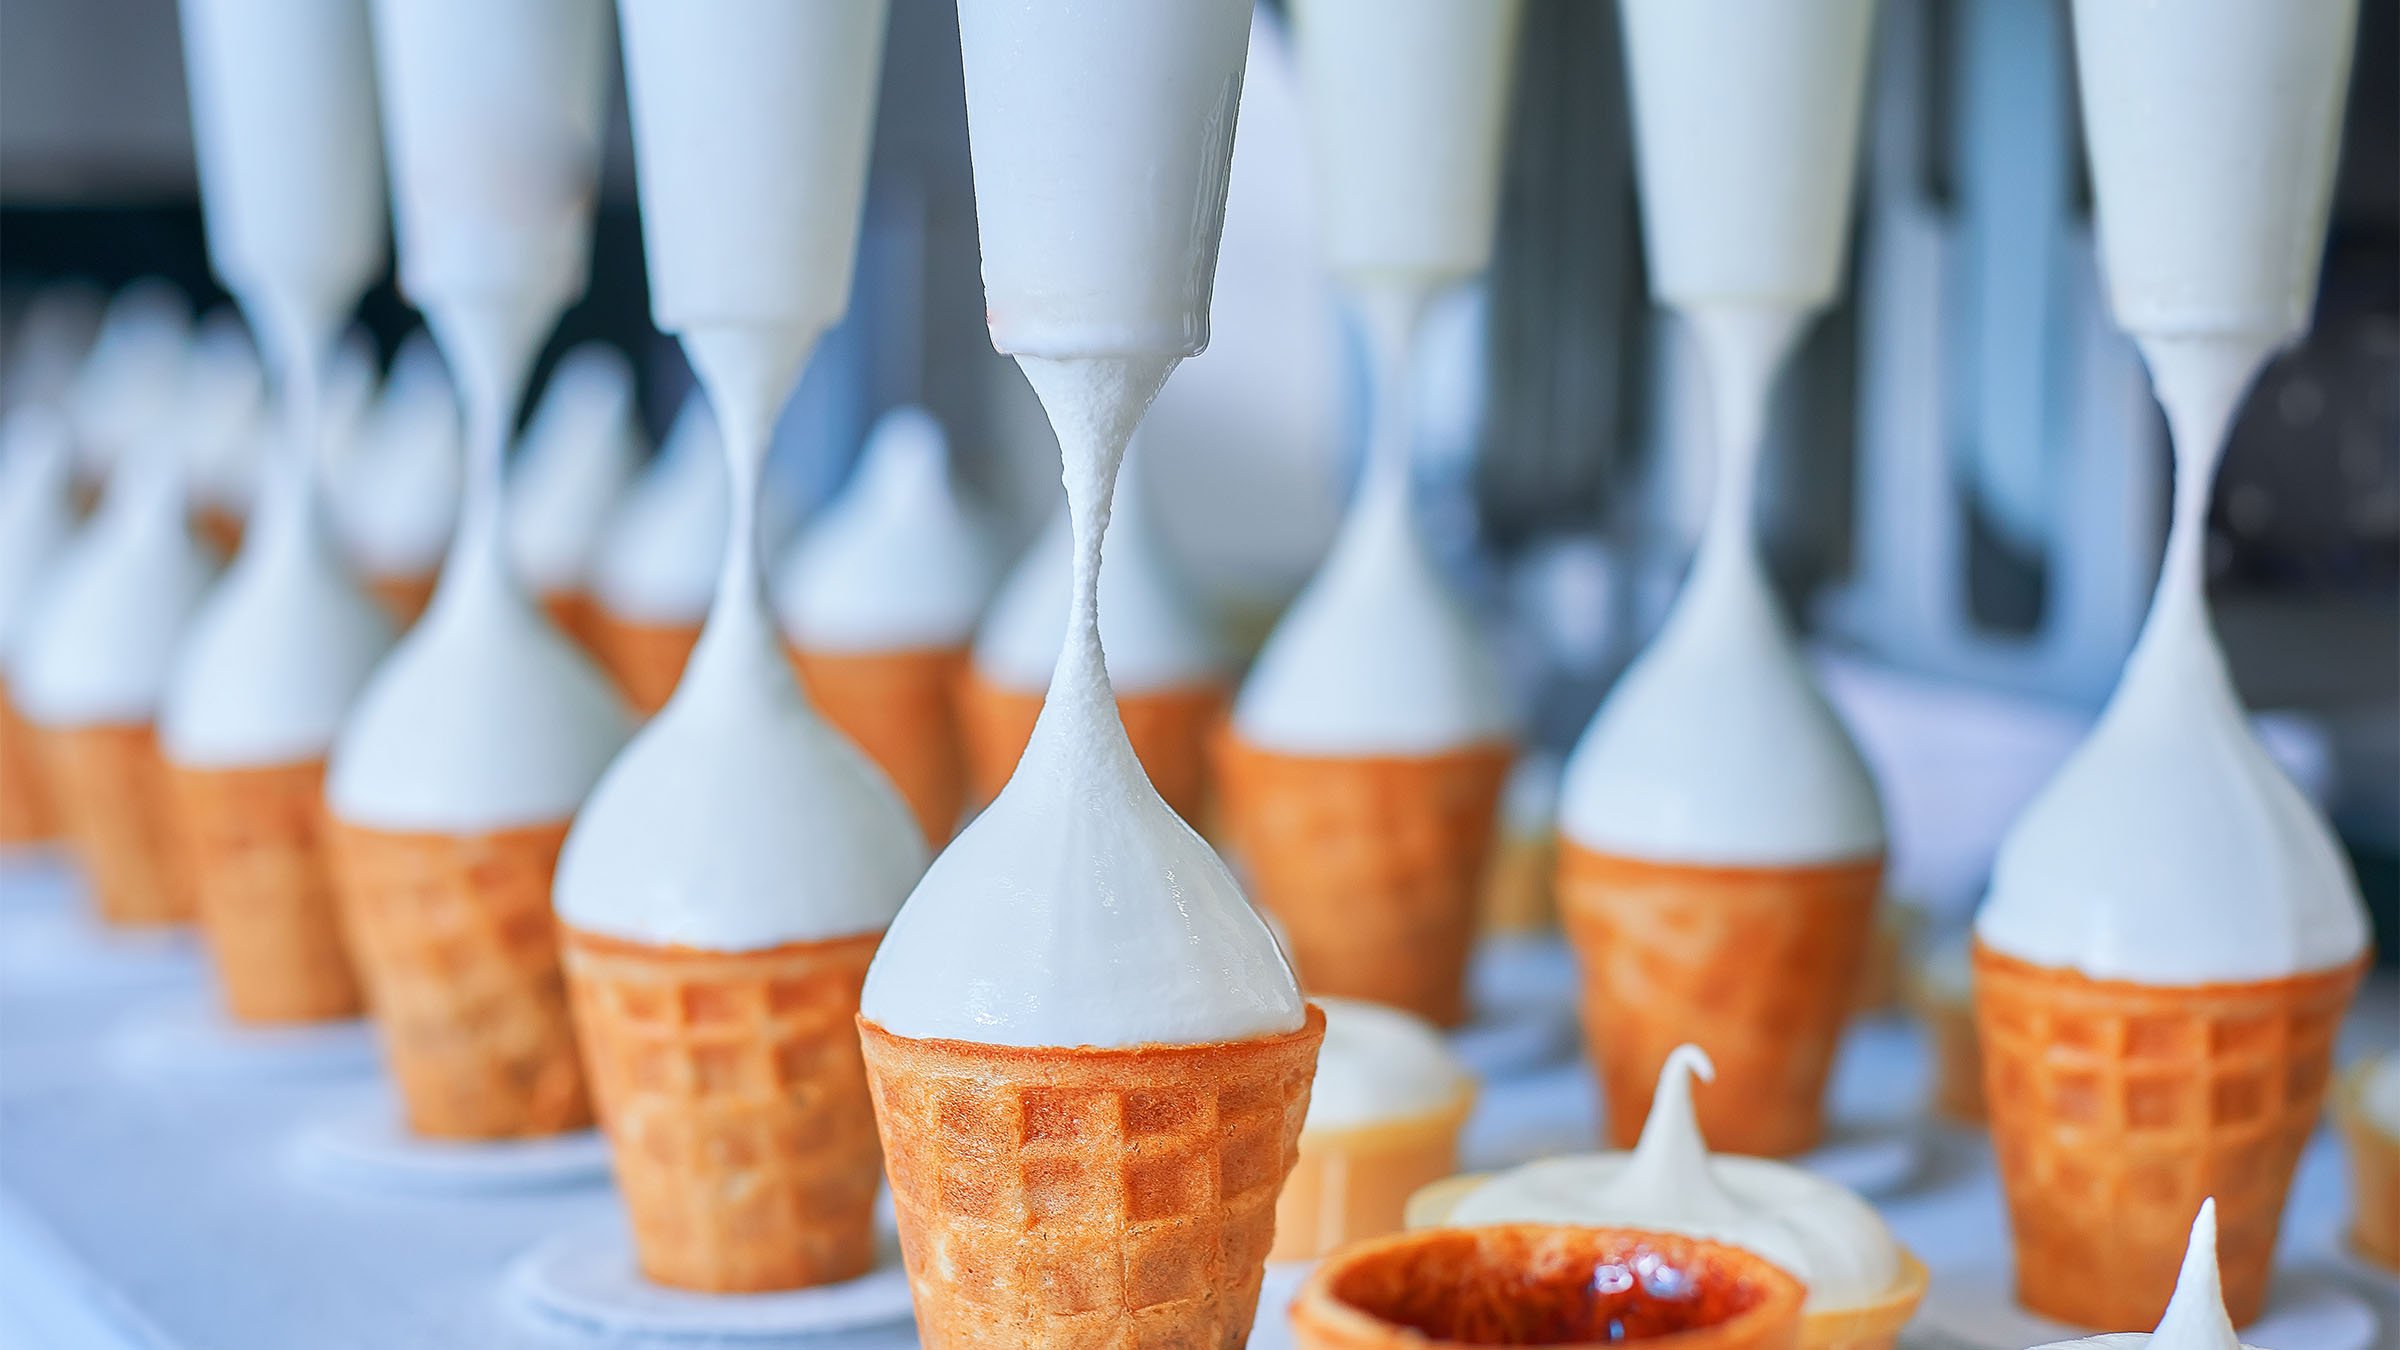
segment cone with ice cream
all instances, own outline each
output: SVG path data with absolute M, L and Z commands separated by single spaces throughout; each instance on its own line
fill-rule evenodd
M 125 450 L 116 460 L 103 503 L 44 573 L 10 670 L 10 693 L 28 723 L 64 834 L 82 866 L 100 919 L 114 925 L 153 926 L 187 923 L 195 911 L 189 874 L 176 856 L 167 765 L 158 748 L 156 721 L 178 646 L 216 569 L 187 522 L 179 457 L 173 440 L 162 439 Z
M 75 453 L 73 475 L 79 509 L 90 509 L 104 492 L 118 462 L 162 432 L 170 432 L 183 391 L 183 378 L 192 340 L 192 314 L 189 300 L 180 288 L 158 277 L 147 277 L 128 284 L 111 298 L 94 339 L 68 384 L 61 408 L 73 432 Z
M 2211 0 L 2166 14 L 2128 0 L 2080 0 L 2075 9 L 2085 121 L 2111 309 L 2143 350 L 2176 453 L 2174 519 L 2151 613 L 2096 728 L 2008 832 L 1976 923 L 1975 1000 L 1993 1138 L 2008 1204 L 2019 1301 L 2048 1317 L 2097 1328 L 2148 1325 L 2169 1303 L 2189 1216 L 2213 1193 L 2226 1308 L 2242 1324 L 2261 1311 L 2291 1173 L 2324 1105 L 2334 1035 L 2364 963 L 2368 929 L 2354 878 L 2332 832 L 2253 737 L 2212 632 L 2202 582 L 2207 506 L 2217 461 L 2241 397 L 2270 353 L 2306 330 L 2316 284 L 2355 20 L 2352 4 L 2289 7 L 2264 0 Z
M 1697 556 L 1664 626 L 1604 701 L 1569 760 L 1560 807 L 1559 907 L 1582 972 L 1586 1037 L 1604 1088 L 1608 1136 L 1629 1144 L 1647 1111 L 1650 1086 L 1671 1049 L 1689 1040 L 1708 1050 L 1721 1079 L 1699 1109 L 1710 1138 L 1731 1151 L 1781 1157 L 1811 1148 L 1822 1134 L 1824 1086 L 1872 930 L 1885 842 L 1878 796 L 1857 749 L 1813 681 L 1767 577 L 1751 518 L 1770 393 L 1793 345 L 1839 290 L 1871 26 L 1868 0 L 1810 0 L 1775 6 L 1675 0 L 1628 0 L 1623 8 L 1651 289 L 1697 338 L 1711 388 L 1718 456 L 1715 492 Z
M 2400 1053 L 2388 1052 L 2351 1068 L 2335 1086 L 2335 1115 L 2346 1144 L 2352 1181 L 2352 1215 L 2348 1238 L 2354 1251 L 2385 1269 L 2400 1272 Z
M 1691 1079 L 1715 1080 L 1709 1057 L 1695 1045 L 1677 1046 L 1663 1069 L 1638 1145 L 1631 1151 L 1546 1159 L 1493 1176 L 1459 1176 L 1422 1191 L 1407 1206 L 1410 1226 L 1540 1222 L 1671 1232 L 1712 1239 L 1752 1251 L 1795 1275 L 1807 1289 L 1800 1343 L 1809 1350 L 1889 1350 L 1927 1289 L 1928 1271 L 1893 1236 L 1873 1208 L 1853 1193 L 1798 1168 L 1767 1159 L 1711 1153 L 1698 1121 Z
M 596 656 L 600 654 L 589 573 L 608 519 L 633 475 L 639 450 L 631 366 L 620 351 L 606 343 L 588 342 L 565 354 L 552 374 L 510 466 L 506 528 L 512 562 L 555 626 Z
M 1234 659 L 1221 634 L 1184 583 L 1154 525 L 1138 449 L 1130 455 L 1112 517 L 1110 547 L 1100 580 L 1112 679 L 1121 720 L 1152 783 L 1180 817 L 1203 826 L 1208 822 L 1210 745 L 1224 720 Z M 1062 634 L 1060 604 L 1071 588 L 1072 530 L 1068 512 L 1062 508 L 1010 571 L 978 631 L 959 702 L 972 803 L 989 801 L 1013 773 L 1039 715 Z
M 450 376 L 431 339 L 420 330 L 403 342 L 352 443 L 343 447 L 329 474 L 328 496 L 338 536 L 353 567 L 396 622 L 405 627 L 422 615 L 430 599 L 446 550 L 452 543 L 461 501 L 460 407 Z
M 530 0 L 496 9 L 467 0 L 376 0 L 374 39 L 404 290 L 425 309 L 467 396 L 470 466 L 460 523 L 432 605 L 377 671 L 337 740 L 326 783 L 339 886 L 351 937 L 410 1127 L 422 1135 L 472 1139 L 541 1135 L 581 1127 L 591 1119 L 572 1031 L 550 902 L 551 873 L 570 818 L 628 731 L 627 714 L 596 667 L 549 623 L 509 570 L 503 528 L 503 449 L 535 350 L 584 282 L 608 51 L 604 11 L 576 0 Z
M 636 711 L 646 715 L 660 708 L 675 687 L 696 642 L 715 589 L 729 512 L 729 492 L 717 420 L 702 392 L 696 389 L 686 400 L 655 457 L 634 480 L 610 515 L 592 564 L 592 623 L 603 663 Z
M 1091 8 L 1063 0 L 962 6 L 960 20 L 987 303 L 995 347 L 1017 355 L 1060 439 L 1073 535 L 1066 638 L 1024 755 L 998 796 L 938 858 L 900 913 L 868 973 L 859 1021 L 920 1333 L 929 1347 L 1144 1343 L 1233 1349 L 1250 1337 L 1280 1189 L 1293 1165 L 1324 1020 L 1302 998 L 1279 945 L 1213 852 L 1153 789 L 1121 722 L 1102 651 L 1102 537 L 1123 452 L 1148 404 L 1179 359 L 1202 348 L 1251 12 L 1241 1 Z
M 817 338 L 846 306 L 884 29 L 884 5 L 790 6 L 775 0 L 737 0 L 697 16 L 675 0 L 630 0 L 621 11 L 655 319 L 681 338 L 723 426 L 731 506 L 714 606 L 675 692 L 611 767 L 576 820 L 560 864 L 555 894 L 579 1028 L 643 1273 L 660 1284 L 725 1293 L 785 1289 L 856 1278 L 872 1267 L 879 1149 L 856 1032 L 858 992 L 879 937 L 924 867 L 925 847 L 904 805 L 879 773 L 808 705 L 786 660 L 763 589 L 755 507 L 769 429 Z
M 1519 5 L 1460 5 L 1441 0 L 1312 0 L 1295 11 L 1296 37 L 1324 206 L 1324 248 L 1366 321 L 1375 391 L 1365 470 L 1329 557 L 1269 638 L 1239 696 L 1221 760 L 1226 817 L 1261 902 L 1284 923 L 1303 982 L 1313 992 L 1390 1002 L 1448 1026 L 1465 1018 L 1465 969 L 1498 796 L 1512 756 L 1513 724 L 1489 641 L 1438 568 L 1417 528 L 1412 501 L 1410 349 L 1428 299 L 1479 274 L 1489 262 Z
M 186 491 L 196 534 L 221 558 L 236 554 L 262 485 L 266 444 L 271 432 L 260 353 L 242 316 L 229 306 L 210 311 L 197 326 L 188 359 L 189 372 L 176 418 L 179 449 L 185 461 Z
M 782 625 L 812 700 L 831 722 L 883 768 L 908 802 L 929 842 L 947 841 L 965 807 L 967 774 L 957 705 L 974 630 L 999 575 L 986 515 L 952 479 L 948 438 L 931 414 L 912 405 L 887 412 L 873 428 L 849 484 L 791 546 L 779 568 L 776 590 Z
M 76 528 L 72 489 L 72 443 L 65 420 L 39 405 L 13 409 L 0 422 L 0 848 L 50 843 L 60 836 L 58 812 L 33 725 L 24 718 L 13 690 L 14 671 L 49 568 L 66 549 Z
M 1455 1170 L 1459 1137 L 1475 1100 L 1475 1081 L 1452 1053 L 1436 1027 L 1411 1013 L 1377 1004 L 1338 998 L 1319 998 L 1326 1026 L 1295 1166 L 1278 1201 L 1273 1261 L 1310 1260 L 1357 1241 L 1399 1230 L 1409 1196 Z
M 2241 1343 L 2229 1313 L 2220 1278 L 2218 1243 L 2219 1232 L 2216 1201 L 2204 1200 L 2190 1226 L 2171 1297 L 2152 1332 L 2113 1333 L 2067 1342 L 2054 1342 L 2034 1350 L 2256 1350 Z

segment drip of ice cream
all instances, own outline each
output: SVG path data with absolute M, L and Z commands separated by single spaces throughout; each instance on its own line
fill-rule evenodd
M 592 566 L 592 591 L 603 607 L 618 618 L 647 623 L 697 623 L 707 612 L 716 590 L 730 512 L 730 491 L 718 423 L 703 393 L 696 390 L 685 402 L 653 462 L 634 480 L 610 517 Z
M 1623 856 L 1660 861 L 1729 865 L 1796 865 L 1857 859 L 1881 851 L 1885 837 L 1879 800 L 1864 760 L 1814 682 L 1770 586 L 1751 531 L 1752 486 L 1769 387 L 1806 316 L 1790 311 L 1705 308 L 1690 312 L 1708 353 L 1722 454 L 1716 496 L 1698 558 L 1664 627 L 1617 683 L 1568 763 L 1561 801 L 1561 830 L 1577 844 Z
M 791 6 L 780 0 L 729 0 L 700 16 L 675 0 L 627 0 L 622 9 L 654 305 L 660 325 L 678 332 L 725 430 L 718 489 L 727 517 L 714 530 L 721 571 L 705 628 L 673 697 L 608 770 L 566 841 L 554 894 L 562 918 L 578 929 L 644 942 L 740 951 L 882 930 L 924 869 L 925 845 L 912 817 L 884 777 L 810 708 L 784 658 L 762 584 L 758 537 L 759 480 L 772 424 L 818 337 L 846 305 L 885 18 L 883 5 Z
M 884 652 L 952 648 L 969 642 L 998 577 L 995 544 L 983 511 L 951 478 L 949 443 L 940 423 L 922 408 L 904 405 L 879 418 L 845 490 L 808 526 L 779 566 L 777 593 L 784 631 L 801 647 L 822 652 Z
M 1235 661 L 1223 638 L 1177 572 L 1153 523 L 1137 451 L 1114 506 L 1109 543 L 1100 576 L 1102 635 L 1109 648 L 1111 685 L 1122 692 L 1141 693 L 1214 684 L 1226 679 Z M 972 663 L 979 674 L 1001 688 L 1038 690 L 1049 684 L 1068 621 L 1058 602 L 1071 593 L 1074 544 L 1071 511 L 1061 508 L 1010 571 L 977 631 Z
M 65 410 L 76 441 L 78 476 L 89 483 L 105 479 L 120 458 L 144 445 L 171 422 L 182 389 L 183 367 L 191 335 L 191 308 L 180 290 L 161 280 L 147 279 L 130 284 L 110 301 L 96 338 L 70 383 Z
M 213 578 L 212 564 L 186 523 L 178 453 L 168 440 L 129 448 L 96 515 L 45 571 L 13 664 L 11 693 L 24 715 L 38 725 L 57 727 L 147 723 L 153 719 L 167 682 L 173 656 L 195 606 Z
M 1652 1229 L 1717 1240 L 1752 1251 L 1797 1276 L 1808 1288 L 1811 1313 L 1873 1302 L 1885 1297 L 1902 1275 L 1901 1251 L 1875 1210 L 1846 1189 L 1785 1164 L 1757 1158 L 1710 1155 L 1693 1116 L 1691 1077 L 1713 1080 L 1714 1069 L 1704 1051 L 1689 1045 L 1675 1049 L 1662 1070 L 1649 1117 L 1634 1151 L 1546 1159 L 1492 1177 L 1461 1197 L 1443 1222 L 1462 1226 L 1514 1222 L 1542 1222 Z
M 72 440 L 64 420 L 47 407 L 34 403 L 11 411 L 0 422 L 0 676 L 11 671 L 39 599 L 46 573 L 72 539 L 76 523 L 71 487 Z
M 459 406 L 451 382 L 429 339 L 420 333 L 403 344 L 377 399 L 360 424 L 356 441 L 331 467 L 328 501 L 345 552 L 362 571 L 381 576 L 415 576 L 433 572 L 454 535 L 463 477 Z
M 1315 1001 L 1325 1014 L 1326 1029 L 1304 1128 L 1312 1130 L 1342 1130 L 1424 1115 L 1452 1107 L 1473 1090 L 1473 1079 L 1434 1026 L 1411 1014 L 1375 1003 L 1322 996 Z
M 2280 5 L 2270 0 L 2211 0 L 2165 12 L 2126 0 L 2079 0 L 2075 13 L 2098 218 L 2113 310 L 2141 347 L 2167 418 L 2176 461 L 2174 517 L 2151 613 L 2097 727 L 2003 841 L 1975 931 L 1984 944 L 2024 961 L 2110 978 L 2179 985 L 2269 979 L 2340 966 L 2364 952 L 2369 933 L 2355 880 L 2332 832 L 2251 733 L 2209 620 L 2203 576 L 2207 504 L 2223 446 L 2242 398 L 2268 356 L 2305 329 L 2322 243 L 2355 18 L 2355 4 Z
M 2214 1199 L 2204 1201 L 2194 1222 L 2173 1296 L 2157 1328 L 2151 1333 L 2119 1333 L 2045 1345 L 2036 1350 L 2142 1350 L 2255 1350 L 2240 1343 L 2223 1301 L 2217 1255 L 2217 1224 Z
M 527 373 L 544 335 L 584 284 L 606 65 L 605 9 L 575 0 L 522 0 L 496 7 L 473 0 L 376 0 L 376 47 L 405 289 L 422 307 L 465 396 L 470 464 L 459 525 L 430 609 L 377 674 L 338 743 L 328 780 L 328 802 L 345 820 L 382 829 L 461 833 L 551 822 L 569 816 L 627 733 L 627 715 L 603 677 L 528 601 L 507 567 L 502 528 L 502 456 Z
M 539 594 L 581 588 L 610 514 L 635 470 L 638 453 L 631 367 L 615 348 L 596 342 L 578 346 L 560 361 L 526 431 L 510 470 L 506 525 L 511 560 L 519 577 Z

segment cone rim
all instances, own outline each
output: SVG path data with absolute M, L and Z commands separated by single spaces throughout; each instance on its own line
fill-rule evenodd
M 1102 1064 L 1137 1059 L 1153 1060 L 1162 1056 L 1207 1056 L 1231 1050 L 1276 1047 L 1322 1037 L 1325 1019 L 1322 1008 L 1314 1001 L 1307 1001 L 1301 1026 L 1294 1030 L 1226 1040 L 1180 1044 L 1148 1042 L 1127 1046 L 1016 1046 L 942 1038 L 917 1038 L 890 1031 L 861 1011 L 855 1018 L 862 1034 L 870 1043 L 885 1042 L 914 1047 L 923 1052 L 988 1061 L 1053 1062 L 1063 1058 L 1079 1063 Z

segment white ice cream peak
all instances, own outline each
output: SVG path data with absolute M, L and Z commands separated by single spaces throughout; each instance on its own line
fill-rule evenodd
M 2193 1223 L 2175 1289 L 2161 1321 L 2152 1333 L 2114 1334 L 2040 1347 L 2036 1350 L 2078 1350 L 2079 1346 L 2102 1350 L 2244 1350 L 2250 1350 L 2241 1344 L 2224 1304 L 2218 1259 L 2216 1207 L 2213 1197 L 2204 1201 Z

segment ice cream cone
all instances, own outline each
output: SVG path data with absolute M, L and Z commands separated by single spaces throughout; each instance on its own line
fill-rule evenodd
M 855 1025 L 860 987 L 880 933 L 738 953 L 652 946 L 563 929 L 564 962 L 585 1057 L 645 1276 L 665 1285 L 722 1293 L 788 1289 L 854 1278 L 872 1267 L 880 1154 Z
M 1822 1133 L 1824 1089 L 1874 920 L 1882 860 L 1780 867 L 1715 867 L 1649 863 L 1597 853 L 1567 841 L 1562 848 L 1559 888 L 1563 920 L 1581 972 L 1587 1045 L 1604 1085 L 1608 1140 L 1627 1148 L 1638 1138 L 1660 1069 L 1675 1046 L 1693 1042 L 1709 1053 L 1719 1077 L 1697 1108 L 1702 1131 L 1720 1151 L 1770 1157 L 1797 1155 L 1815 1145 Z
M 1301 1288 L 1290 1313 L 1299 1350 L 1458 1350 L 1470 1346 L 1539 1345 L 1574 1350 L 1629 1344 L 1669 1350 L 1793 1350 L 1800 1345 L 1803 1287 L 1793 1276 L 1744 1249 L 1672 1234 L 1561 1225 L 1518 1224 L 1409 1232 L 1352 1247 L 1326 1258 Z M 1600 1277 L 1609 1269 L 1641 1269 L 1643 1278 L 1610 1283 Z
M 672 694 L 700 632 L 700 622 L 654 624 L 628 619 L 595 606 L 594 629 L 603 664 L 634 709 L 645 716 L 656 713 Z
M 1224 717 L 1229 697 L 1223 686 L 1211 685 L 1137 692 L 1118 691 L 1116 701 L 1129 738 L 1156 791 L 1180 817 L 1206 834 L 1210 743 Z M 1042 707 L 1043 692 L 1008 689 L 992 683 L 970 667 L 963 681 L 959 707 L 972 798 L 978 803 L 991 801 L 1013 773 Z
M 438 577 L 436 571 L 420 574 L 388 574 L 370 575 L 364 579 L 368 589 L 403 629 L 421 616 L 431 599 Z
M 2284 1201 L 2299 1154 L 2318 1121 L 2330 1074 L 2332 1041 L 2364 962 L 2281 980 L 2173 987 L 2103 980 L 2013 960 L 1978 943 L 1974 950 L 1976 1016 L 1982 1043 L 1991 1127 L 2014 1236 L 2017 1298 L 2033 1312 L 2099 1330 L 2156 1324 L 2173 1292 L 2192 1214 L 2213 1194 L 2217 1203 L 2220 1266 L 2227 1310 L 2236 1324 L 2248 1324 L 2261 1312 Z
M 87 874 L 100 918 L 109 924 L 130 927 L 188 923 L 194 916 L 194 901 L 187 875 L 175 857 L 167 772 L 150 723 L 43 728 L 37 736 L 61 824 Z
M 957 701 L 968 652 L 963 648 L 866 653 L 806 652 L 793 645 L 790 655 L 817 709 L 891 777 L 929 841 L 938 847 L 949 838 L 961 817 L 965 795 L 965 770 Z
M 2363 1105 L 2367 1081 L 2376 1066 L 2369 1060 L 2341 1076 L 2334 1089 L 2335 1115 L 2347 1146 L 2353 1189 L 2353 1214 L 2349 1237 L 2351 1247 L 2364 1258 L 2400 1274 L 2400 1138 L 2387 1123 L 2376 1121 Z
M 595 602 L 579 588 L 545 591 L 540 597 L 540 605 L 554 626 L 596 660 L 600 660 L 602 651 L 598 609 Z
M 49 842 L 59 837 L 60 825 L 42 759 L 36 732 L 17 709 L 4 679 L 0 679 L 0 846 L 25 846 Z
M 861 1018 L 865 1055 L 920 1332 L 930 1350 L 1069 1345 L 1155 1345 L 1234 1350 L 1248 1341 L 1274 1227 L 1277 1196 L 1293 1166 L 1325 1020 L 1313 1006 L 1301 1030 L 1244 1041 L 1191 1046 L 1037 1049 L 898 1037 Z
M 222 557 L 230 558 L 238 554 L 245 530 L 245 520 L 241 515 L 222 505 L 208 505 L 199 508 L 194 514 L 193 525 L 196 533 L 208 547 Z
M 262 1023 L 312 1022 L 355 1016 L 363 1010 L 363 996 L 350 959 L 323 839 L 322 760 L 268 767 L 213 769 L 169 767 L 181 856 L 193 879 L 203 931 L 227 1010 L 238 1021 Z
M 486 1139 L 548 1135 L 591 1123 L 560 967 L 549 885 L 567 821 L 471 835 L 384 832 L 334 818 L 329 832 L 347 928 L 411 1129 L 438 1138 Z
M 1532 934 L 1553 931 L 1559 924 L 1554 882 L 1557 870 L 1557 846 L 1554 832 L 1525 835 L 1503 829 L 1497 833 L 1483 880 L 1479 923 L 1482 931 L 1495 934 Z
M 1473 1105 L 1472 1093 L 1462 1093 L 1456 1104 L 1431 1114 L 1348 1129 L 1312 1131 L 1301 1139 L 1297 1161 L 1279 1199 L 1271 1261 L 1313 1260 L 1352 1242 L 1399 1231 L 1410 1196 L 1423 1187 L 1456 1171 L 1458 1136 Z
M 1256 899 L 1283 923 L 1302 985 L 1309 993 L 1366 999 L 1407 1009 L 1442 1025 L 1455 1025 L 1466 1016 L 1465 976 L 1496 803 L 1512 757 L 1505 745 L 1483 745 L 1422 757 L 1319 757 L 1272 753 L 1229 733 L 1220 738 L 1218 768 L 1227 824 L 1248 867 Z

